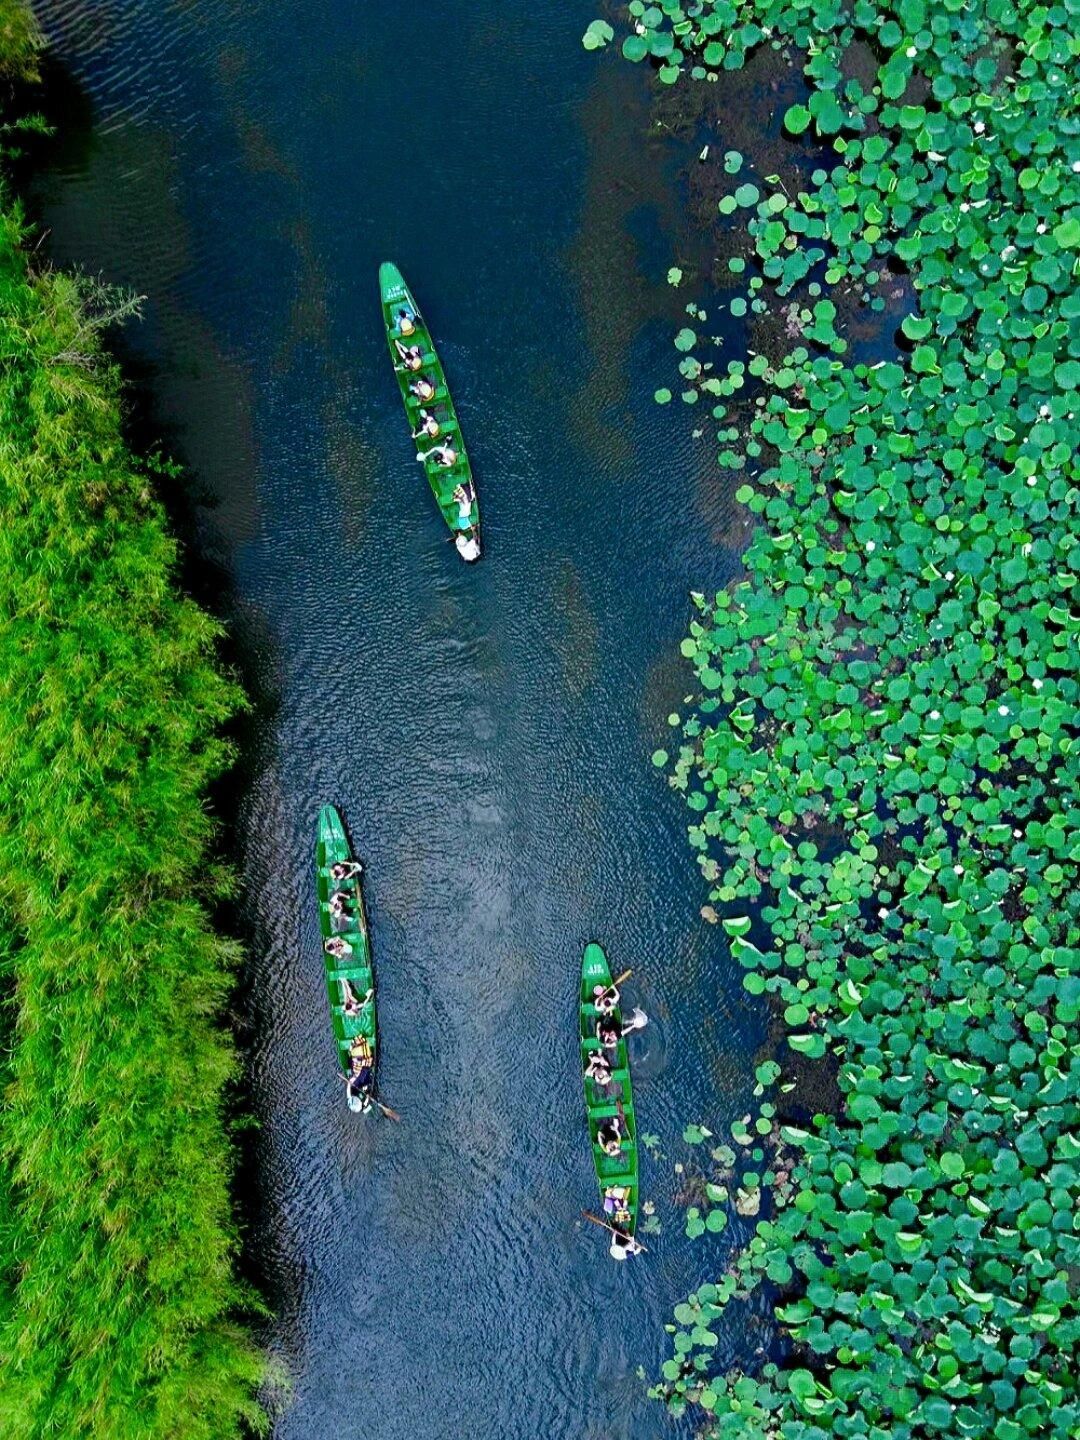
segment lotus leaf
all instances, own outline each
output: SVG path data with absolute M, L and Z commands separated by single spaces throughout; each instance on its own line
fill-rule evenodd
M 582 43 L 587 50 L 593 50 L 602 48 L 614 38 L 614 30 L 608 22 L 598 19 L 592 21 L 587 28 L 582 38 Z
M 788 1182 L 770 1155 L 771 1205 L 716 1290 L 718 1307 L 767 1279 L 788 1288 L 776 1316 L 797 1343 L 798 1369 L 726 1370 L 701 1346 L 711 1403 L 696 1412 L 708 1436 L 936 1434 L 1068 1440 L 1080 1424 L 1075 1368 L 1067 1360 L 1078 1322 L 1073 1219 L 1080 1201 L 1077 909 L 1078 656 L 1076 399 L 1080 386 L 1080 154 L 1077 149 L 1077 3 L 965 6 L 954 0 L 798 4 L 791 0 L 705 0 L 661 8 L 651 29 L 670 28 L 684 54 L 708 73 L 739 67 L 763 37 L 803 53 L 808 95 L 782 118 L 788 137 L 815 134 L 824 143 L 789 194 L 738 187 L 720 213 L 743 211 L 747 238 L 727 271 L 749 275 L 745 311 L 792 306 L 749 355 L 718 374 L 720 400 L 740 410 L 717 415 L 719 464 L 746 468 L 736 496 L 754 523 L 740 576 L 695 611 L 690 652 L 698 695 L 683 708 L 682 787 L 697 808 L 690 836 L 711 901 L 739 918 L 729 940 L 747 992 L 786 1018 L 790 1076 L 836 1061 L 837 1112 L 790 1126 L 782 1103 L 732 1130 L 745 1153 L 766 1121 L 793 1158 Z M 898 336 L 898 347 L 852 358 L 860 305 Z

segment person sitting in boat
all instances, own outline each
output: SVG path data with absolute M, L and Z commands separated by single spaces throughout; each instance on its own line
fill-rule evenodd
M 330 866 L 329 874 L 332 881 L 338 883 L 354 878 L 360 875 L 362 867 L 359 861 L 348 860 L 336 862 Z
M 613 1225 L 620 1227 L 628 1225 L 631 1218 L 631 1213 L 628 1206 L 630 1187 L 620 1185 L 613 1185 L 606 1188 L 604 1192 L 603 1207 L 605 1214 L 611 1218 Z
M 584 1072 L 586 1078 L 591 1080 L 598 1085 L 605 1087 L 611 1083 L 613 1073 L 611 1063 L 609 1059 L 602 1050 L 594 1050 L 589 1052 L 589 1060 Z
M 436 385 L 429 376 L 420 375 L 409 387 L 411 393 L 422 402 L 428 403 L 435 399 L 436 391 Z
M 416 328 L 416 318 L 412 311 L 402 306 L 397 315 L 398 329 L 401 335 L 407 337 L 413 334 Z
M 471 485 L 460 484 L 452 491 L 452 497 L 458 506 L 458 520 L 460 528 L 464 530 L 470 527 L 473 501 L 475 497 Z
M 618 1117 L 613 1117 L 602 1122 L 597 1131 L 597 1142 L 604 1153 L 610 1157 L 616 1157 L 621 1153 L 623 1138 L 621 1122 Z
M 373 1073 L 370 1048 L 366 1056 L 350 1055 L 350 1071 L 346 1078 L 348 1096 L 361 1102 L 360 1108 L 365 1111 L 370 1108 Z
M 352 897 L 347 891 L 337 890 L 329 894 L 328 907 L 332 917 L 341 917 L 347 914 L 348 907 L 352 902 Z
M 616 1048 L 623 1033 L 622 1028 L 618 1020 L 612 1017 L 601 1016 L 598 1020 L 596 1027 L 596 1037 L 604 1049 L 612 1050 Z
M 610 1015 L 618 1005 L 619 999 L 619 993 L 615 985 L 611 984 L 607 986 L 595 985 L 593 991 L 593 1004 L 597 1012 L 602 1015 Z
M 451 443 L 447 443 L 434 447 L 426 452 L 418 452 L 416 457 L 418 461 L 426 463 L 429 459 L 434 459 L 439 466 L 445 468 L 451 468 L 458 460 L 458 453 Z
M 402 363 L 394 367 L 399 371 L 404 370 L 415 372 L 421 371 L 424 361 L 419 345 L 405 346 L 400 341 L 394 340 Z
M 371 1002 L 373 995 L 373 991 L 370 987 L 362 999 L 357 997 L 349 980 L 346 978 L 339 981 L 342 992 L 342 1006 L 345 1016 L 352 1018 L 358 1017 Z
M 440 435 L 441 427 L 439 421 L 436 416 L 425 408 L 420 408 L 419 416 L 421 423 L 419 427 L 412 435 L 412 440 L 418 440 L 424 436 L 433 439 Z
M 353 954 L 353 948 L 342 936 L 332 936 L 324 941 L 324 951 L 335 958 L 340 959 Z
M 636 1030 L 642 1029 L 648 1024 L 648 1016 L 636 1006 L 630 1017 L 620 1023 L 619 1019 L 610 1015 L 601 1015 L 597 1022 L 596 1035 L 605 1049 L 615 1049 L 619 1040 Z
M 622 1261 L 630 1256 L 640 1254 L 643 1248 L 632 1236 L 620 1231 L 613 1231 L 611 1244 L 609 1248 L 609 1255 L 614 1259 Z

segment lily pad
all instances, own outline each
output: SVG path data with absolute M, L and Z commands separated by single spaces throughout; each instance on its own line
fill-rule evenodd
M 585 49 L 592 50 L 604 48 L 614 37 L 614 30 L 608 22 L 596 19 L 589 24 L 582 38 L 582 43 Z

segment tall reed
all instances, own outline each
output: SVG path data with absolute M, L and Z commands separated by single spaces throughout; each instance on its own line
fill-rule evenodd
M 263 1422 L 254 1398 L 263 1365 L 242 1320 L 247 1300 L 233 1274 L 237 1235 L 228 1197 L 232 1152 L 223 1119 L 223 1090 L 237 1068 L 234 1049 L 220 1019 L 238 954 L 208 923 L 206 906 L 223 888 L 208 855 L 213 828 L 203 797 L 230 757 L 220 728 L 241 700 L 216 663 L 217 624 L 177 589 L 176 558 L 149 470 L 129 453 L 121 432 L 120 386 L 77 278 L 28 268 L 20 210 L 4 196 L 0 216 L 0 967 L 6 1004 L 0 1149 L 0 1433 L 8 1440 L 220 1440 Z M 23 73 L 32 62 L 32 33 L 9 0 L 0 7 L 0 46 L 8 46 L 8 70 Z

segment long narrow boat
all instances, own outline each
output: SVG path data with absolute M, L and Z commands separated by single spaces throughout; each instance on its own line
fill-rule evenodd
M 391 355 L 412 433 L 417 442 L 427 478 L 444 519 L 454 537 L 457 552 L 468 562 L 478 559 L 481 552 L 479 508 L 476 487 L 444 373 L 431 336 L 415 300 L 396 265 L 383 262 L 379 274 L 383 315 Z M 420 349 L 421 367 L 413 372 L 405 366 L 399 347 Z M 450 466 L 440 463 L 438 452 L 448 445 L 457 455 Z M 434 436 L 420 432 L 426 416 L 433 416 L 438 428 Z M 416 393 L 417 385 L 425 382 L 431 386 L 433 394 L 426 400 Z
M 620 1037 L 616 1047 L 605 1052 L 612 1067 L 611 1081 L 603 1085 L 584 1074 L 584 1087 L 590 1141 L 606 1222 L 623 1237 L 632 1238 L 636 1227 L 639 1203 L 637 1131 L 626 1041 Z M 600 945 L 590 942 L 584 949 L 579 1000 L 581 1063 L 585 1073 L 593 1053 L 602 1049 L 597 1033 L 600 1016 L 594 1001 L 596 987 L 610 988 L 612 979 L 607 957 Z M 619 1155 L 609 1156 L 597 1141 L 600 1128 L 617 1122 L 622 1138 Z M 612 1258 L 625 1258 L 627 1247 L 620 1245 L 616 1234 L 611 1247 Z M 623 1021 L 618 1005 L 610 1016 L 621 1032 Z
M 350 1110 L 364 1112 L 370 1109 L 373 1100 L 377 1045 L 374 982 L 369 935 L 357 862 L 354 858 L 340 817 L 333 805 L 325 805 L 320 812 L 316 853 L 317 890 L 328 996 L 340 1070 L 346 1078 L 352 1073 L 353 1057 L 370 1070 L 366 1085 L 347 1083 L 345 1089 Z M 355 872 L 336 880 L 330 871 L 337 864 Z M 326 951 L 326 941 L 340 940 L 341 944 L 330 946 L 341 954 Z M 332 907 L 331 896 L 340 895 L 343 900 Z

